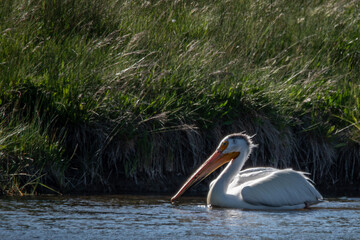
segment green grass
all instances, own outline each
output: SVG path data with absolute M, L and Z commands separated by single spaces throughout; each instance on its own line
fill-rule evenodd
M 360 110 L 360 19 L 358 2 L 338 1 L 302 1 L 294 4 L 284 1 L 243 1 L 157 2 L 148 1 L 142 2 L 106 0 L 86 1 L 67 0 L 63 1 L 15 1 L 5 0 L 0 2 L 0 113 L 2 117 L 0 132 L 0 168 L 2 191 L 6 193 L 45 191 L 51 189 L 62 192 L 87 191 L 94 189 L 105 191 L 116 191 L 131 181 L 145 182 L 149 179 L 163 179 L 167 176 L 190 171 L 193 165 L 202 161 L 223 135 L 235 131 L 246 131 L 250 134 L 257 134 L 255 140 L 261 145 L 252 158 L 253 163 L 296 167 L 311 172 L 317 181 L 326 182 L 324 178 L 346 183 L 359 182 L 359 176 L 355 173 L 350 174 L 349 169 L 359 169 Z

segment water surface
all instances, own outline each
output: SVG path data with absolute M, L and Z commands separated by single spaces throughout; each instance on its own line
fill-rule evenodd
M 189 197 L 183 197 L 180 203 L 175 205 L 170 204 L 169 197 L 155 196 L 144 196 L 113 195 L 109 196 L 48 196 L 15 198 L 11 197 L 0 198 L 0 239 L 328 239 L 360 239 L 360 198 L 329 199 L 313 208 L 308 210 L 286 211 L 247 211 L 235 209 L 208 208 L 205 204 L 205 198 Z

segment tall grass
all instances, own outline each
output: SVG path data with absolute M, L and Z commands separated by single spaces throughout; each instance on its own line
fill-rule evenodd
M 290 166 L 311 172 L 317 182 L 350 183 L 358 182 L 360 176 L 350 169 L 359 169 L 360 115 L 360 88 L 359 77 L 360 55 L 359 3 L 355 1 L 304 1 L 293 3 L 285 1 L 211 1 L 189 2 L 147 1 L 143 2 L 107 0 L 85 1 L 66 0 L 62 1 L 5 1 L 0 2 L 0 99 L 2 120 L 0 136 L 1 166 L 3 192 L 17 192 L 12 190 L 36 182 L 60 191 L 118 191 L 132 188 L 128 181 L 137 183 L 139 189 L 147 183 L 172 178 L 173 182 L 183 180 L 175 174 L 185 174 L 202 161 L 222 136 L 233 131 L 246 131 L 250 134 L 257 134 L 256 139 L 260 146 L 248 163 L 254 165 L 268 164 L 282 167 Z M 17 184 L 10 184 L 20 172 L 31 176 L 27 179 L 16 177 Z M 161 186 L 170 189 L 172 185 L 165 180 Z M 24 159 L 24 154 L 35 161 L 28 163 Z
M 60 193 L 48 186 L 47 183 L 55 184 L 59 187 L 63 187 L 66 185 L 64 175 L 66 163 L 63 156 L 64 148 L 63 150 L 61 139 L 56 139 L 56 135 L 47 134 L 48 129 L 42 129 L 40 121 L 37 117 L 33 118 L 32 122 L 24 122 L 13 115 L 11 120 L 6 118 L 2 120 L 0 131 L 0 146 L 1 148 L 0 161 L 1 176 L 0 174 L 1 187 L 0 192 L 11 195 L 15 194 L 22 195 L 29 193 L 33 194 L 40 190 Z

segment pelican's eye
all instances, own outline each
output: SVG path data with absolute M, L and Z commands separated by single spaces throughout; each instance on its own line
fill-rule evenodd
M 219 150 L 222 152 L 223 151 L 228 147 L 229 143 L 228 141 L 225 141 L 220 145 Z

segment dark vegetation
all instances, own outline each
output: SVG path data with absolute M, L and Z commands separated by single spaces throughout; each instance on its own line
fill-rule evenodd
M 184 1 L 46 0 L 2 0 L 0 4 L 0 188 L 1 194 L 70 193 L 173 192 L 192 170 L 202 162 L 214 149 L 220 139 L 229 133 L 243 131 L 255 136 L 254 140 L 258 145 L 246 166 L 264 165 L 282 168 L 289 167 L 309 172 L 319 188 L 331 195 L 342 188 L 347 193 L 359 194 L 360 177 L 360 78 L 360 5 L 358 1 L 202 1 L 192 2 Z

